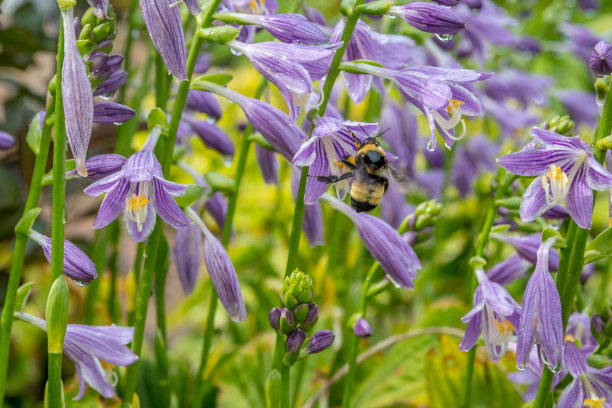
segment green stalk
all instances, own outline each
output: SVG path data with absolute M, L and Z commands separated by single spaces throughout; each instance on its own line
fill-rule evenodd
M 180 83 L 170 123 L 168 135 L 165 141 L 160 160 L 163 174 L 168 176 L 172 160 L 172 156 L 179 124 L 186 101 L 197 57 L 201 42 L 201 38 L 198 33 L 199 29 L 208 27 L 211 23 L 213 14 L 222 0 L 213 0 L 200 24 L 196 27 L 187 58 L 187 79 Z M 136 315 L 134 337 L 132 343 L 132 351 L 139 356 L 141 355 L 148 304 L 156 263 L 156 258 L 163 229 L 163 221 L 159 218 L 149 240 L 147 248 L 147 256 L 139 287 L 136 308 Z M 124 408 L 130 408 L 137 382 L 140 359 L 127 368 L 127 379 L 124 400 Z
M 566 237 L 567 247 L 562 250 L 556 285 L 561 301 L 563 327 L 565 331 L 576 292 L 578 288 L 580 274 L 582 270 L 584 261 L 584 253 L 589 231 L 578 227 L 572 219 Z M 605 103 L 602 115 L 592 144 L 594 156 L 600 164 L 603 160 L 606 153 L 597 146 L 597 141 L 611 133 L 612 129 L 612 99 L 611 94 L 609 90 Z M 544 408 L 552 397 L 550 391 L 554 373 L 544 367 L 535 402 L 533 408 Z M 595 203 L 597 192 L 593 191 L 593 199 Z
M 139 243 L 138 242 L 136 256 L 134 260 L 133 270 L 134 282 L 135 288 L 138 288 L 140 280 L 143 261 L 142 260 L 144 253 L 145 246 L 143 242 Z M 138 291 L 136 289 L 133 294 L 129 292 L 127 294 L 129 296 L 133 295 L 133 299 L 128 299 L 128 305 L 134 305 L 134 307 L 128 308 L 128 326 L 134 326 L 136 313 L 135 310 L 135 306 L 137 302 Z
M 285 364 L 281 364 L 281 384 L 280 407 L 283 408 L 290 408 L 290 370 L 291 366 Z
M 62 359 L 63 353 L 48 353 L 48 407 L 63 407 L 62 395 L 63 393 L 63 387 L 61 377 Z
M 118 323 L 120 312 L 117 307 L 119 300 L 117 294 L 117 283 L 119 264 L 119 247 L 120 229 L 119 220 L 114 220 L 107 229 L 112 245 L 112 249 L 111 256 L 109 261 L 110 279 L 109 296 L 108 294 L 107 305 L 110 317 L 112 323 Z M 105 244 L 104 251 L 106 251 L 106 242 Z
M 302 225 L 305 208 L 304 198 L 305 194 L 305 190 L 309 167 L 302 167 L 301 172 L 300 181 L 298 191 L 296 198 L 296 205 L 293 218 L 290 238 L 289 243 L 289 248 L 285 272 L 285 277 L 289 276 L 292 270 L 296 268 L 297 264 L 297 255 L 302 229 Z
M 28 238 L 26 235 L 16 234 L 16 241 L 12 253 L 12 262 L 1 319 L 0 328 L 0 405 L 4 399 L 10 343 L 10 339 L 17 292 L 21 278 L 22 267 L 24 261 L 26 245 Z M 55 111 L 55 97 L 52 98 L 47 108 L 40 141 L 39 152 L 36 156 L 29 192 L 23 212 L 25 214 L 37 206 L 42 188 L 41 181 L 45 171 L 50 144 L 50 139 L 52 126 L 49 122 Z
M 236 187 L 229 197 L 227 210 L 222 232 L 221 244 L 227 249 L 231 235 L 233 220 L 237 204 L 238 194 L 241 182 L 246 166 L 249 150 L 251 143 L 250 136 L 253 130 L 253 126 L 249 123 L 243 132 L 234 180 Z M 197 374 L 195 378 L 195 393 L 191 407 L 199 408 L 204 394 L 204 377 L 210 349 L 212 342 L 212 336 L 214 332 L 214 317 L 218 303 L 218 297 L 214 287 L 211 284 L 208 313 L 206 323 L 200 363 Z M 268 82 L 262 76 L 255 93 L 254 98 L 259 100 Z
M 497 189 L 487 212 L 485 220 L 479 236 L 476 253 L 475 257 L 484 257 L 490 233 L 499 207 L 496 202 L 504 196 L 507 190 L 518 176 L 506 173 L 505 177 Z M 475 346 L 468 352 L 465 378 L 466 376 L 461 407 L 464 408 L 469 408 L 471 401 L 471 393 L 475 353 Z M 473 292 L 475 285 L 475 277 L 471 275 L 470 286 L 470 293 Z

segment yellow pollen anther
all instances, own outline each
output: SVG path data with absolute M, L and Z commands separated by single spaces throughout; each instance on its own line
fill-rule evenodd
M 553 164 L 552 164 L 549 171 L 541 177 L 542 187 L 546 193 L 546 199 L 549 204 L 565 204 L 565 199 L 569 191 L 570 178 L 568 176 L 561 168 Z
M 512 331 L 513 329 L 514 331 L 514 326 L 507 320 L 500 322 L 496 320 L 495 319 L 495 323 L 500 332 L 507 333 Z
M 131 194 L 133 195 L 129 198 L 126 198 L 126 209 L 129 211 L 136 211 L 142 208 L 148 203 L 151 201 L 142 195 Z
M 584 407 L 595 408 L 603 408 L 606 401 L 606 398 L 600 398 L 596 400 L 591 399 L 587 398 L 588 399 L 585 399 L 583 403 Z
M 449 116 L 452 112 L 454 110 L 458 108 L 462 105 L 464 105 L 464 102 L 457 100 L 451 99 L 447 107 L 447 111 L 449 114 Z
M 569 334 L 567 334 L 564 339 L 564 343 L 568 341 L 573 342 L 574 342 L 575 339 L 574 339 L 573 335 Z

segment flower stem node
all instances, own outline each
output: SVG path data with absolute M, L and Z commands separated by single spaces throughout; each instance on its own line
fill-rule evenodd
M 300 304 L 306 303 L 307 304 L 312 301 L 313 293 L 313 282 L 310 276 L 296 269 L 292 273 L 290 276 L 285 278 L 281 292 L 281 300 L 284 306 L 290 309 L 295 309 Z
M 48 353 L 62 353 L 64 338 L 66 331 L 68 318 L 69 298 L 69 291 L 68 286 L 63 276 L 59 276 L 52 285 L 47 302 L 46 309 L 47 330 L 48 348 Z
M 561 233 L 557 230 L 553 228 L 547 227 L 542 232 L 542 242 L 543 242 L 550 238 L 554 238 L 556 239 L 555 244 L 556 247 L 561 248 L 565 248 L 566 246 L 566 242 L 564 238 Z
M 31 229 L 36 219 L 41 212 L 41 208 L 37 207 L 30 210 L 23 215 L 15 227 L 14 231 L 17 236 L 28 237 Z
M 484 268 L 485 267 L 487 263 L 486 259 L 483 258 L 478 256 L 473 256 L 475 257 L 470 258 L 469 263 L 470 267 L 475 270 Z
M 369 3 L 360 5 L 356 7 L 355 11 L 361 14 L 372 15 L 381 15 L 385 14 L 389 11 L 390 7 L 394 5 L 394 1 L 384 0 L 376 0 Z
M 346 16 L 350 16 L 353 12 L 353 10 L 355 6 L 356 0 L 342 0 L 339 7 L 342 14 Z
M 234 27 L 230 26 L 218 26 L 216 27 L 211 27 L 199 30 L 199 35 L 206 40 L 220 44 L 225 44 L 230 41 L 236 38 L 240 32 L 240 30 Z
M 63 11 L 68 9 L 76 5 L 76 0 L 59 0 L 57 1 L 60 11 Z

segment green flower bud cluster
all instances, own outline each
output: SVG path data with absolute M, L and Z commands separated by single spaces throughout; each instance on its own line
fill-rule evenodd
M 416 209 L 414 213 L 407 216 L 398 228 L 398 232 L 403 235 L 408 234 L 404 235 L 411 245 L 423 242 L 430 238 L 433 232 L 433 226 L 442 209 L 442 205 L 435 200 L 430 200 L 421 203 Z
M 547 122 L 543 122 L 540 126 L 541 128 L 550 130 L 563 135 L 568 136 L 572 136 L 575 124 L 567 114 L 563 116 L 556 116 Z
M 81 20 L 81 29 L 77 41 L 77 46 L 82 56 L 84 57 L 90 54 L 94 51 L 99 51 L 109 55 L 112 48 L 114 40 L 116 36 L 115 26 L 116 18 L 112 7 L 109 3 L 107 14 L 109 19 L 101 19 L 95 16 L 94 8 L 89 8 L 84 14 Z M 91 69 L 91 64 L 88 63 L 88 69 Z

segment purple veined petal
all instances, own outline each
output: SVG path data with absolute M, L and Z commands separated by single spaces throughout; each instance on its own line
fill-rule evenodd
M 93 263 L 86 254 L 75 245 L 68 240 L 64 240 L 64 248 L 63 273 L 76 282 L 83 283 L 82 287 L 87 284 L 97 277 L 96 269 Z M 43 235 L 31 229 L 29 237 L 40 245 L 48 262 L 51 263 L 52 247 L 51 238 Z
M 503 262 L 497 264 L 487 271 L 488 278 L 492 281 L 503 285 L 508 284 L 521 277 L 525 276 L 530 266 L 530 263 L 522 258 L 517 253 Z
M 523 198 L 520 205 L 520 217 L 523 222 L 531 222 L 540 216 L 555 205 L 551 204 L 547 203 L 546 197 L 546 193 L 542 186 L 541 178 L 536 178 L 528 187 L 523 195 Z
M 559 398 L 557 406 L 559 408 L 574 408 L 582 406 L 584 401 L 588 396 L 581 381 L 572 381 L 572 383 L 564 389 Z
M 94 15 L 99 19 L 104 19 L 108 18 L 107 13 L 108 6 L 109 4 L 109 0 L 88 0 L 89 5 L 93 8 L 94 8 Z
M 299 14 L 289 13 L 278 13 L 280 14 L 262 15 L 257 15 L 253 14 L 242 17 L 253 24 L 257 24 L 262 26 L 271 34 L 280 41 L 287 43 L 324 43 L 328 41 L 327 37 L 317 25 L 309 21 L 303 16 Z
M 432 3 L 418 1 L 400 6 L 393 6 L 389 9 L 388 14 L 400 17 L 414 27 L 422 31 L 434 34 L 455 34 L 465 27 L 465 23 L 449 8 Z
M 456 84 L 476 82 L 485 80 L 489 78 L 493 75 L 492 73 L 482 72 L 474 70 L 454 68 L 446 68 L 431 66 L 419 66 L 406 68 L 402 72 L 412 73 L 438 80 Z
M 315 118 L 315 126 L 313 130 L 311 138 L 309 140 L 316 138 L 326 137 L 331 135 L 342 129 L 343 125 L 343 121 L 334 117 L 326 116 Z
M 169 181 L 164 179 L 160 177 L 156 177 L 156 181 L 159 182 L 164 189 L 167 193 L 173 196 L 180 196 L 184 194 L 186 190 L 186 186 L 184 185 Z
M 130 184 L 122 178 L 120 178 L 104 198 L 100 206 L 95 222 L 94 220 L 93 228 L 97 229 L 105 227 L 118 217 L 125 207 L 125 202 L 130 190 Z M 112 175 L 104 179 L 100 180 L 100 182 L 114 176 Z M 93 183 L 90 187 L 94 186 L 97 183 Z
M 121 169 L 93 183 L 89 186 L 84 189 L 84 193 L 90 196 L 98 196 L 111 190 L 117 185 L 119 184 L 123 177 L 123 173 Z
M 152 41 L 160 55 L 168 71 L 174 75 L 180 80 L 187 80 L 186 63 L 186 51 L 183 31 L 179 8 L 171 5 L 170 1 L 166 0 L 139 0 L 143 15 L 144 21 Z
M 268 149 L 257 144 L 255 147 L 256 158 L 265 183 L 268 184 L 278 184 L 278 180 L 279 162 L 275 152 Z
M 587 160 L 588 169 L 587 176 L 586 180 L 589 187 L 595 190 L 601 191 L 612 188 L 612 174 L 608 170 L 604 169 L 602 165 L 593 157 L 589 156 Z
M 542 243 L 541 234 L 536 233 L 525 236 L 518 237 L 509 235 L 492 234 L 492 237 L 501 241 L 512 245 L 520 257 L 534 265 L 538 262 L 537 252 Z M 559 264 L 559 255 L 552 247 L 548 254 L 548 266 L 549 270 L 554 271 L 558 270 Z
M 85 389 L 85 383 L 89 384 L 93 389 L 106 398 L 112 398 L 115 394 L 115 390 L 106 378 L 106 376 L 99 360 L 68 339 L 64 340 L 64 351 L 67 357 L 71 359 L 75 364 L 79 380 L 79 393 L 74 400 L 80 400 L 83 396 Z
M 109 76 L 114 72 L 119 70 L 123 62 L 124 57 L 118 54 L 116 55 L 112 55 L 107 57 L 104 62 L 92 70 L 91 74 L 97 78 L 103 78 Z
M 118 342 L 123 345 L 125 345 L 133 341 L 134 327 L 129 327 L 112 325 L 106 326 L 94 326 L 79 324 L 71 324 L 67 326 L 73 331 L 81 333 L 83 335 L 102 335 L 110 338 L 114 341 Z
M 297 152 L 293 158 L 293 163 L 297 166 L 303 167 L 312 165 L 315 160 L 316 156 L 316 143 L 318 143 L 317 138 L 315 137 L 313 131 L 313 136 L 309 139 L 304 141 Z
M 446 108 L 452 96 L 452 92 L 449 86 L 440 81 L 431 80 L 413 75 L 402 70 L 392 79 L 396 82 L 400 90 L 407 98 L 418 101 L 417 108 L 419 103 L 429 110 L 434 110 Z
M 202 10 L 198 2 L 198 0 L 185 0 L 185 4 L 189 10 L 193 17 L 196 17 L 200 12 L 201 14 Z
M 187 105 L 189 109 L 195 110 L 201 113 L 204 113 L 213 118 L 218 119 L 221 117 L 222 113 L 221 108 L 217 100 L 214 95 L 210 93 L 205 91 L 195 90 L 189 90 L 187 98 Z
M 177 270 L 183 291 L 185 295 L 189 295 L 193 292 L 196 282 L 201 261 L 201 233 L 196 225 L 191 225 L 185 228 L 178 229 L 175 237 L 174 256 Z
M 464 103 L 460 106 L 462 115 L 477 116 L 482 115 L 483 111 L 482 105 L 477 97 L 471 92 L 464 87 L 459 85 L 449 84 L 452 92 L 452 99 Z
M 593 73 L 598 77 L 602 77 L 608 75 L 612 72 L 612 46 L 606 41 L 601 41 L 596 44 L 592 53 L 589 59 L 589 65 Z
M 160 165 L 154 153 L 150 150 L 143 148 L 143 150 L 137 152 L 128 158 L 123 168 L 123 177 L 128 181 L 134 183 L 151 181 L 154 176 L 156 167 Z
M 144 223 L 143 221 L 140 230 L 138 227 L 138 223 L 132 219 L 128 216 L 128 211 L 124 211 L 124 222 L 126 230 L 134 242 L 142 242 L 148 239 L 154 228 L 156 223 L 157 215 L 155 211 L 155 205 L 153 202 L 149 202 L 146 206 L 146 213 Z
M 310 205 L 316 202 L 327 189 L 328 185 L 325 183 L 321 182 L 316 179 L 317 176 L 327 176 L 331 175 L 329 167 L 321 141 L 314 144 L 316 157 L 314 162 L 309 166 L 309 176 L 306 182 L 306 186 L 304 200 L 307 205 Z
M 5 132 L 0 131 L 0 150 L 7 150 L 11 148 L 16 145 L 16 139 L 11 135 Z
M 304 213 L 304 217 L 302 223 L 303 230 L 311 247 L 324 244 L 323 231 L 323 218 L 320 203 L 317 201 L 312 204 L 305 206 Z M 297 200 L 297 193 L 299 186 L 301 172 L 295 167 L 293 167 L 291 175 L 291 187 L 294 200 Z
M 575 160 L 576 156 L 576 152 L 570 150 L 558 149 L 552 147 L 534 148 L 512 153 L 502 156 L 497 159 L 498 164 L 509 172 L 522 176 L 538 176 L 547 172 L 550 168 L 550 166 L 554 164 L 560 167 L 569 162 Z
M 592 190 L 587 183 L 587 173 L 589 169 L 588 165 L 581 165 L 570 185 L 566 199 L 567 209 L 571 216 L 578 226 L 585 229 L 590 229 L 593 209 L 593 194 Z
M 94 105 L 93 121 L 97 123 L 122 123 L 134 117 L 136 113 L 133 109 L 121 104 L 112 102 L 101 102 Z
M 194 68 L 194 73 L 197 73 L 202 74 L 207 72 L 211 65 L 212 56 L 209 54 L 200 54 L 197 59 Z M 198 92 L 205 92 L 203 91 L 195 91 Z
M 482 313 L 479 311 L 470 319 L 465 331 L 464 337 L 461 342 L 459 346 L 459 350 L 464 351 L 468 351 L 474 346 L 478 339 L 482 330 Z
M 117 180 L 121 175 L 121 169 L 127 158 L 117 154 L 101 154 L 87 159 L 85 163 L 87 170 L 88 178 L 95 179 L 101 179 L 110 175 L 116 175 L 115 176 L 114 180 Z M 88 190 L 91 195 L 98 195 L 104 192 L 95 188 Z M 77 174 L 76 169 L 66 173 L 66 177 L 76 176 Z M 92 194 L 92 189 L 94 192 L 99 191 L 99 194 Z M 120 174 L 114 174 L 118 172 Z
M 75 328 L 74 325 L 68 325 L 65 336 L 69 336 L 70 341 L 76 343 L 81 348 L 96 358 L 107 362 L 111 364 L 123 366 L 132 364 L 138 359 L 137 355 L 133 353 L 130 349 L 115 339 L 94 330 L 82 330 L 78 327 Z
M 343 80 L 349 96 L 354 103 L 358 104 L 362 102 L 369 91 L 372 83 L 372 75 L 356 74 L 348 73 L 344 72 L 343 75 Z
M 485 298 L 488 306 L 495 312 L 504 316 L 508 316 L 515 312 L 519 307 L 518 305 L 505 289 L 500 285 L 487 279 L 486 279 L 480 284 L 482 285 L 483 295 Z
M 177 229 L 183 228 L 191 224 L 188 218 L 184 214 L 176 202 L 172 197 L 164 184 L 159 179 L 155 178 L 153 182 L 154 196 L 153 204 L 157 213 L 168 224 Z
M 333 342 L 335 338 L 334 333 L 330 330 L 321 330 L 314 333 L 311 337 L 306 347 L 306 352 L 309 354 L 313 354 L 318 353 L 324 350 L 330 346 Z
M 77 172 L 83 177 L 87 176 L 85 165 L 86 154 L 91 134 L 93 119 L 93 98 L 90 82 L 87 75 L 87 70 L 76 45 L 76 37 L 72 26 L 73 14 L 73 7 L 62 12 L 64 39 L 64 59 L 62 69 L 62 95 L 64 112 L 66 120 L 66 136 L 76 163 Z
M 224 225 L 227 211 L 228 204 L 226 199 L 221 192 L 217 192 L 208 199 L 204 205 L 206 209 L 211 215 L 219 227 L 222 229 Z
M 525 290 L 519 326 L 517 328 L 517 337 L 516 360 L 517 367 L 520 369 L 527 367 L 531 350 L 532 350 L 535 333 L 535 326 L 533 322 L 537 315 L 537 300 L 538 290 L 534 279 L 530 279 Z
M 565 341 L 563 351 L 563 360 L 564 366 L 569 372 L 573 378 L 577 378 L 581 376 L 587 372 L 588 366 L 586 357 L 580 349 L 575 345 L 573 341 L 567 340 L 569 341 Z
M 122 86 L 125 82 L 127 78 L 127 72 L 123 70 L 117 70 L 110 75 L 106 80 L 96 87 L 96 88 L 93 92 L 93 96 L 97 96 L 110 95 Z
M 202 121 L 189 117 L 185 117 L 193 130 L 197 134 L 204 144 L 211 148 L 216 150 L 224 156 L 233 157 L 235 150 L 233 142 L 229 138 L 227 134 L 215 125 L 206 121 Z
M 462 323 L 467 323 L 481 313 L 486 304 L 486 300 L 483 295 L 482 291 L 482 287 L 479 283 L 474 293 L 474 298 L 473 302 L 474 306 L 468 313 L 461 318 Z
M 559 149 L 566 149 L 574 151 L 576 153 L 582 153 L 579 151 L 584 149 L 579 137 L 566 137 L 552 131 L 535 127 L 531 129 L 530 134 L 535 141 L 539 144 L 546 145 L 552 145 Z

